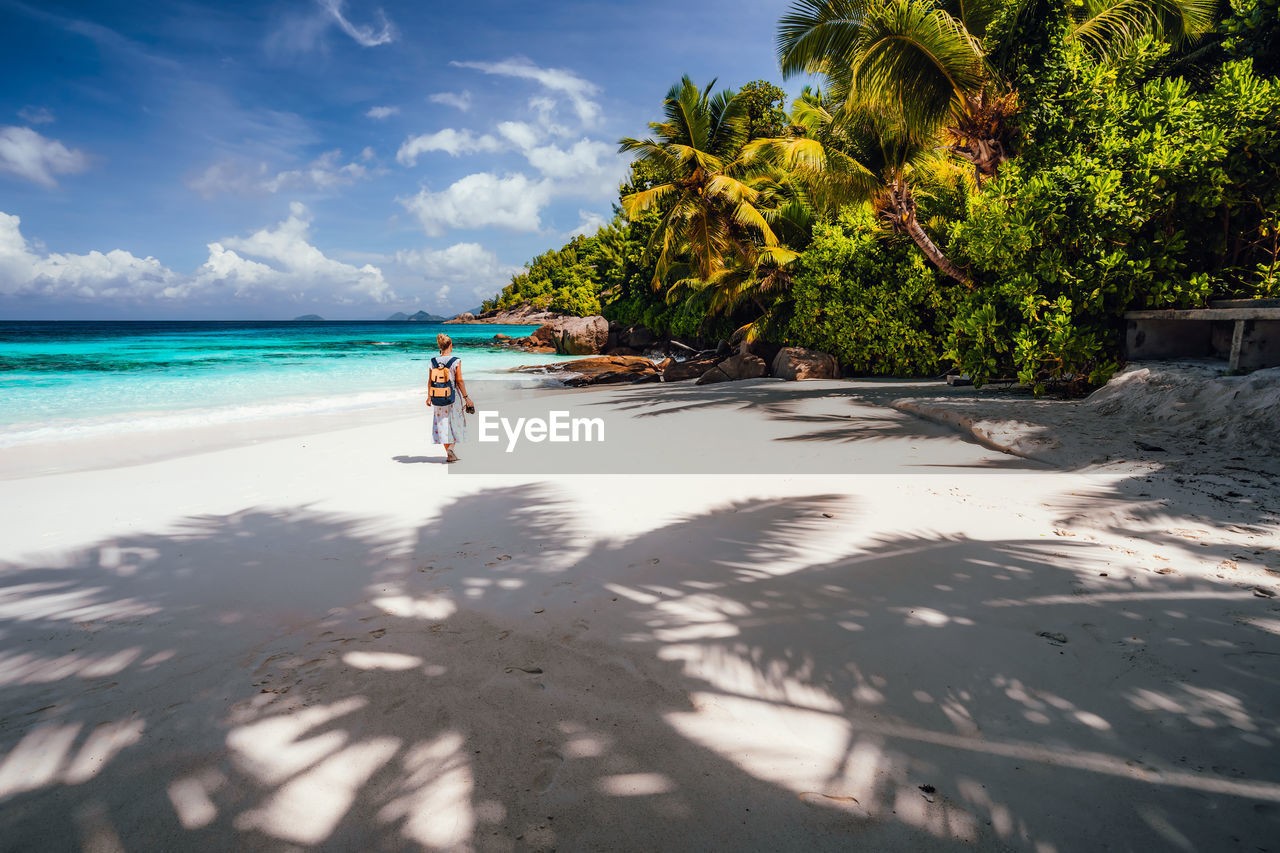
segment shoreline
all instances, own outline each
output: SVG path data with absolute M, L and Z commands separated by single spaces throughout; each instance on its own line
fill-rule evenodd
M 301 412 L 260 414 L 204 425 L 184 424 L 151 429 L 115 430 L 106 433 L 28 440 L 0 446 L 0 481 L 81 471 L 132 466 L 253 445 L 272 440 L 332 432 L 400 420 L 421 419 L 428 436 L 431 422 L 424 406 L 425 393 L 422 388 L 409 388 L 385 393 L 389 399 L 375 403 L 363 403 Z M 504 399 L 518 400 L 531 395 L 564 393 L 578 389 L 556 387 L 539 378 L 515 377 L 501 380 L 472 380 L 469 385 L 500 393 Z M 185 421 L 220 409 L 176 412 L 171 414 Z M 348 395 L 336 398 L 306 398 L 316 400 L 357 399 L 362 395 Z M 156 418 L 162 420 L 169 416 L 168 412 Z M 119 423 L 126 426 L 130 421 L 123 419 Z
M 700 424 L 685 412 L 756 406 L 768 413 L 779 406 L 793 410 L 780 420 L 835 425 L 835 430 L 755 432 L 746 441 L 791 443 L 783 452 L 792 455 L 807 442 L 833 436 L 873 439 L 884 429 L 882 424 L 840 426 L 842 398 L 907 414 L 921 436 L 939 430 L 994 450 L 1013 468 L 1017 457 L 1056 470 L 1103 470 L 1130 465 L 1173 465 L 1186 470 L 1213 471 L 1215 462 L 1199 463 L 1199 457 L 1250 452 L 1260 435 L 1244 421 L 1187 408 L 1186 400 L 1164 400 L 1176 387 L 1185 399 L 1232 400 L 1245 388 L 1263 389 L 1254 409 L 1280 406 L 1280 369 L 1243 377 L 1221 376 L 1209 367 L 1194 362 L 1182 365 L 1133 364 L 1099 394 L 1082 400 L 1032 399 L 1024 394 L 949 387 L 934 381 L 872 378 L 792 382 L 768 378 L 701 388 L 692 380 L 641 385 L 609 384 L 577 387 L 563 384 L 563 375 L 528 373 L 529 366 L 514 367 L 501 379 L 472 379 L 469 384 L 481 412 L 510 421 L 543 416 L 558 405 L 567 412 L 628 418 L 636 410 L 673 435 L 694 435 Z M 0 480 L 138 464 L 300 435 L 337 431 L 369 424 L 420 418 L 429 430 L 429 416 L 423 411 L 420 387 L 385 392 L 374 402 L 362 394 L 302 399 L 300 404 L 334 402 L 311 411 L 289 411 L 293 403 L 280 404 L 280 412 L 262 411 L 213 423 L 188 423 L 202 415 L 216 415 L 221 409 L 166 413 L 142 418 L 149 428 L 31 440 L 0 446 Z M 617 474 L 676 473 L 710 473 L 693 458 L 666 461 L 649 470 L 611 464 L 609 455 L 579 447 L 594 465 Z M 489 455 L 487 472 L 554 473 L 555 459 L 521 467 L 520 459 Z M 664 457 L 683 440 L 653 442 L 641 435 L 629 450 Z M 1265 455 L 1253 463 L 1259 473 L 1280 476 L 1280 463 Z M 572 455 L 559 454 L 562 473 L 575 473 Z M 1211 429 L 1221 437 L 1210 449 L 1198 437 Z M 471 442 L 476 442 L 479 416 L 471 416 Z M 1190 422 L 1198 435 L 1182 441 Z

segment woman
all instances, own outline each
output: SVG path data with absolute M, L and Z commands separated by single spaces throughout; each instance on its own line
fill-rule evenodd
M 473 408 L 471 399 L 467 395 L 461 372 L 460 358 L 454 358 L 452 340 L 448 335 L 441 333 L 436 336 L 440 355 L 432 361 L 439 366 L 444 366 L 450 358 L 454 359 L 449 368 L 454 391 L 452 404 L 445 406 L 432 406 L 433 412 L 432 438 L 435 443 L 444 445 L 448 463 L 457 462 L 458 458 L 453 449 L 455 444 L 466 439 L 466 424 L 464 408 Z M 432 405 L 429 399 L 426 404 Z

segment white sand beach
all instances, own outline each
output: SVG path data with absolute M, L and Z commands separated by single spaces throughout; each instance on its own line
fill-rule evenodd
M 1112 438 L 1113 456 L 1099 466 L 1090 451 L 1039 461 L 1007 455 L 890 406 L 940 387 L 902 383 L 750 381 L 698 388 L 687 383 L 569 392 L 524 392 L 503 410 L 530 413 L 564 405 L 605 419 L 605 443 L 548 445 L 498 474 L 491 448 L 462 444 L 459 465 L 445 466 L 422 409 L 300 420 L 266 429 L 100 439 L 98 444 L 0 449 L 0 848 L 7 851 L 260 850 L 1033 850 L 1273 850 L 1280 835 L 1280 472 L 1228 445 L 1162 431 L 1157 450 L 1134 449 L 1131 424 L 1070 402 L 1055 447 L 1073 447 L 1069 429 Z

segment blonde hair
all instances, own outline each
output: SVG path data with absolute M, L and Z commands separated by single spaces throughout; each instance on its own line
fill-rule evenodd
M 452 345 L 452 341 L 450 337 L 443 333 L 437 333 L 437 345 L 440 351 L 443 351 Z

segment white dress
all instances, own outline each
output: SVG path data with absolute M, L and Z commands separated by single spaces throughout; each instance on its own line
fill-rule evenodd
M 452 444 L 466 441 L 466 420 L 462 395 L 458 388 L 457 381 L 461 360 L 455 356 L 454 362 L 450 367 L 451 382 L 454 388 L 454 400 L 450 406 L 432 406 L 433 419 L 432 432 L 433 442 L 437 444 Z M 438 357 L 437 364 L 443 364 L 448 358 Z

